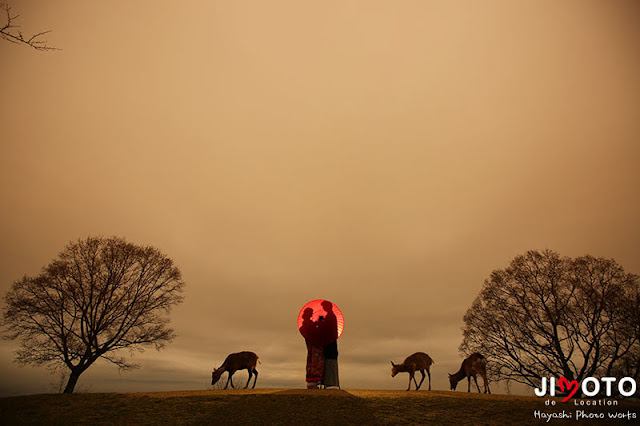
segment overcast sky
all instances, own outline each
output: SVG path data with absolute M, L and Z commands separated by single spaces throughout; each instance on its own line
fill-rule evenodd
M 250 349 L 260 355 L 258 387 L 304 387 L 306 348 L 296 326 L 297 313 L 307 301 L 322 297 L 337 304 L 345 316 L 345 330 L 339 341 L 342 388 L 405 389 L 407 375 L 391 378 L 389 359 L 398 362 L 417 350 L 433 356 L 433 389 L 448 389 L 447 373 L 459 369 L 462 318 L 492 270 L 506 267 L 512 258 L 531 249 L 551 249 L 569 257 L 587 254 L 615 259 L 629 272 L 640 274 L 640 5 L 637 1 L 255 1 L 20 1 L 11 2 L 25 34 L 51 29 L 48 43 L 63 50 L 46 53 L 0 41 L 0 292 L 4 294 L 16 278 L 37 274 L 69 241 L 92 235 L 121 236 L 134 243 L 155 246 L 177 262 L 186 282 L 185 301 L 171 315 L 178 338 L 164 350 L 135 354 L 141 369 L 120 375 L 112 364 L 98 362 L 81 377 L 76 390 L 123 391 L 205 389 L 212 369 L 230 353 Z M 51 392 L 57 379 L 44 370 L 12 364 L 14 344 L 3 340 L 0 345 L 0 395 Z

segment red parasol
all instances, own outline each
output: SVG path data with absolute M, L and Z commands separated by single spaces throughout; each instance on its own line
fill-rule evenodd
M 298 315 L 298 327 L 300 332 L 307 341 L 313 345 L 322 346 L 332 343 L 340 337 L 344 328 L 344 318 L 342 313 L 336 305 L 329 301 L 322 299 L 318 299 L 309 302 L 303 306 Z

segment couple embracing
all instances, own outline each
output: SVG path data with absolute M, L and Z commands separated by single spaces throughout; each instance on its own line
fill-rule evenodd
M 327 315 L 319 316 L 318 321 L 313 321 L 312 318 L 314 311 L 310 307 L 305 309 L 302 316 L 303 321 L 300 330 L 305 339 L 307 347 L 306 380 L 308 389 L 335 387 L 339 387 L 337 337 L 338 339 L 338 324 L 336 315 L 333 311 L 333 304 L 325 300 L 320 304 Z

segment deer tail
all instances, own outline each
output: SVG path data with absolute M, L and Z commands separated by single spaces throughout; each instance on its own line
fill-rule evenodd
M 259 357 L 256 358 L 258 364 L 261 364 L 261 361 Z

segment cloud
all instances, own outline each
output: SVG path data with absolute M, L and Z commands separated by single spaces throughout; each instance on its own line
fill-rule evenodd
M 19 13 L 34 17 L 33 26 L 53 29 L 51 42 L 64 50 L 45 57 L 1 43 L 3 94 L 0 117 L 3 154 L 0 158 L 0 197 L 3 207 L 0 223 L 0 292 L 24 274 L 35 275 L 71 240 L 90 235 L 119 235 L 134 243 L 155 246 L 177 262 L 187 283 L 184 303 L 171 312 L 172 325 L 178 336 L 165 350 L 134 355 L 141 369 L 120 375 L 108 362 L 95 364 L 79 380 L 94 391 L 162 390 L 205 387 L 212 368 L 233 352 L 250 349 L 261 356 L 259 386 L 304 386 L 305 345 L 296 327 L 297 312 L 309 299 L 326 298 L 337 304 L 345 315 L 345 331 L 339 342 L 341 378 L 345 387 L 404 388 L 403 378 L 389 378 L 389 360 L 400 361 L 413 352 L 424 351 L 434 357 L 434 388 L 446 388 L 446 374 L 459 368 L 462 318 L 491 272 L 527 250 L 550 248 L 570 257 L 589 253 L 616 259 L 629 273 L 640 271 L 640 168 L 636 167 L 640 152 L 637 5 L 561 3 L 551 15 L 544 7 L 511 3 L 499 13 L 475 3 L 426 2 L 368 5 L 366 18 L 354 23 L 351 9 L 329 4 L 319 7 L 284 1 L 279 9 L 257 2 L 247 9 L 230 2 L 183 7 L 176 23 L 174 3 L 135 6 L 123 16 L 116 7 L 95 3 L 58 5 L 55 10 L 25 3 Z M 3 352 L 1 392 L 45 392 L 50 388 L 40 369 L 15 367 L 8 352 Z M 145 38 L 155 42 L 140 48 L 142 19 Z M 173 21 L 175 31 L 166 32 L 166 21 Z M 118 33 L 107 23 L 119 21 Z

